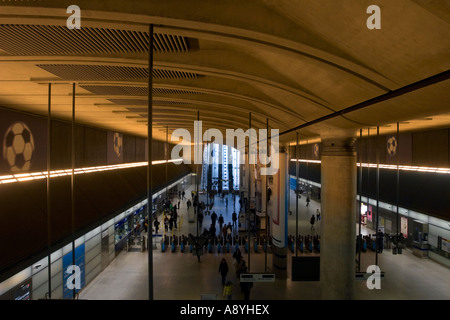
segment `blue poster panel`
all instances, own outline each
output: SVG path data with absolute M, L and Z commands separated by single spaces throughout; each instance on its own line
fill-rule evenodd
M 85 245 L 83 244 L 75 248 L 75 265 L 79 267 L 80 272 L 79 275 L 71 273 L 70 268 L 73 264 L 73 257 L 71 252 L 63 256 L 63 299 L 73 299 L 73 288 L 68 287 L 68 283 L 66 282 L 72 283 L 69 278 L 73 276 L 72 278 L 76 276 L 79 276 L 80 283 L 80 287 L 77 289 L 75 289 L 75 292 L 79 292 L 83 288 L 85 284 Z
M 290 177 L 290 189 L 292 190 L 296 190 L 296 178 L 294 178 Z

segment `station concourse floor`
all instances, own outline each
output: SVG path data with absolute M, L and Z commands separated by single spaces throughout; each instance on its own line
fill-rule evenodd
M 157 248 L 153 250 L 153 286 L 154 300 L 200 300 L 210 298 L 224 301 L 221 277 L 218 271 L 221 259 L 225 257 L 229 268 L 227 279 L 233 282 L 232 300 L 243 300 L 233 263 L 232 248 L 229 253 L 206 252 L 201 256 L 200 263 L 188 248 L 181 254 L 179 246 L 176 252 L 172 252 L 169 246 L 165 252 L 161 252 L 160 238 L 157 238 Z M 422 259 L 415 256 L 406 248 L 401 255 L 393 255 L 391 250 L 387 249 L 378 255 L 378 264 L 385 275 L 381 282 L 381 289 L 368 289 L 365 281 L 355 281 L 355 300 L 450 300 L 450 269 L 430 259 Z M 130 251 L 123 250 L 99 275 L 80 291 L 79 299 L 96 300 L 148 300 L 148 252 Z M 291 258 L 294 254 L 288 249 L 288 262 L 287 279 L 278 279 L 270 283 L 255 282 L 250 294 L 250 300 L 321 300 L 320 282 L 295 282 L 291 280 Z M 303 195 L 299 201 L 298 234 L 312 234 L 309 218 L 321 205 L 313 200 L 307 208 L 305 198 Z M 258 253 L 250 252 L 250 272 L 264 272 L 271 273 L 272 267 L 271 253 L 265 254 L 261 249 Z M 180 202 L 178 229 L 173 232 L 177 235 L 197 234 L 196 224 L 188 221 L 186 199 Z M 225 223 L 232 222 L 233 200 L 229 194 L 228 207 L 217 195 L 212 210 L 224 216 Z M 296 217 L 295 193 L 291 192 L 290 207 L 293 214 L 288 216 L 288 235 L 295 235 Z M 367 266 L 375 264 L 375 253 L 368 251 L 361 254 L 361 271 L 365 272 Z M 203 227 L 210 227 L 210 215 L 205 215 Z M 241 246 L 242 255 L 248 266 L 248 255 Z M 315 224 L 315 234 L 320 234 L 320 221 Z M 362 228 L 362 234 L 373 233 L 373 230 Z M 236 198 L 236 213 L 239 209 L 238 196 Z M 192 186 L 185 192 L 190 197 Z M 160 231 L 164 231 L 164 226 L 161 222 Z M 177 203 L 179 198 L 175 198 L 172 202 Z M 308 253 L 297 253 L 302 256 Z

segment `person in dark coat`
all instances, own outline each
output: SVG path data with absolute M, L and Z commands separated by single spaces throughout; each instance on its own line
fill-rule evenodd
M 169 227 L 170 231 L 172 231 L 174 222 L 173 216 L 172 215 L 169 219 Z
M 250 293 L 252 286 L 253 288 L 253 283 L 251 282 L 241 282 L 240 284 L 242 293 L 244 294 L 244 300 L 250 300 Z
M 202 227 L 203 217 L 203 213 L 201 212 L 199 212 L 197 217 L 199 226 Z
M 196 256 L 197 256 L 198 262 L 200 262 L 200 256 L 203 255 L 203 247 L 197 238 L 194 243 L 194 248 Z
M 243 282 L 241 281 L 240 283 L 241 291 L 244 295 L 244 300 L 249 300 L 250 298 L 250 293 L 251 289 L 253 286 L 253 282 Z M 245 273 L 247 272 L 247 268 L 245 264 L 245 261 L 242 261 L 241 269 L 240 273 Z
M 219 271 L 221 274 L 222 281 L 222 285 L 225 285 L 227 273 L 228 273 L 228 265 L 225 258 L 223 258 L 219 266 Z
M 312 230 L 314 230 L 315 217 L 313 214 L 310 219 L 311 229 Z
M 218 219 L 219 227 L 220 227 L 219 230 L 222 230 L 224 222 L 224 218 L 223 217 L 221 213 Z
M 377 235 L 377 247 L 378 253 L 382 253 L 383 249 L 383 243 L 384 233 L 380 230 L 382 229 L 379 229 Z
M 217 215 L 214 210 L 213 213 L 211 215 L 211 220 L 213 225 L 217 224 L 216 223 L 217 217 Z

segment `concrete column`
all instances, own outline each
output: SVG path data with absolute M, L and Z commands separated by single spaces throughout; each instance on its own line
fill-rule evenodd
M 323 146 L 321 168 L 321 206 L 322 210 L 321 233 L 320 272 L 321 294 L 323 299 L 354 299 L 356 228 L 355 227 L 356 193 L 356 154 L 354 144 L 355 138 L 340 138 L 336 139 L 323 140 Z

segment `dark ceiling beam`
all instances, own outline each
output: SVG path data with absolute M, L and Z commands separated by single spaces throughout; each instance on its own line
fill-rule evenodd
M 450 77 L 450 71 L 448 70 L 441 73 L 435 75 L 400 88 L 379 96 L 346 108 L 316 119 L 303 124 L 298 126 L 279 133 L 279 137 L 280 136 L 314 125 L 325 121 L 331 119 L 359 110 L 366 108 L 375 104 L 390 100 L 397 97 L 407 94 L 432 85 L 448 80 Z

